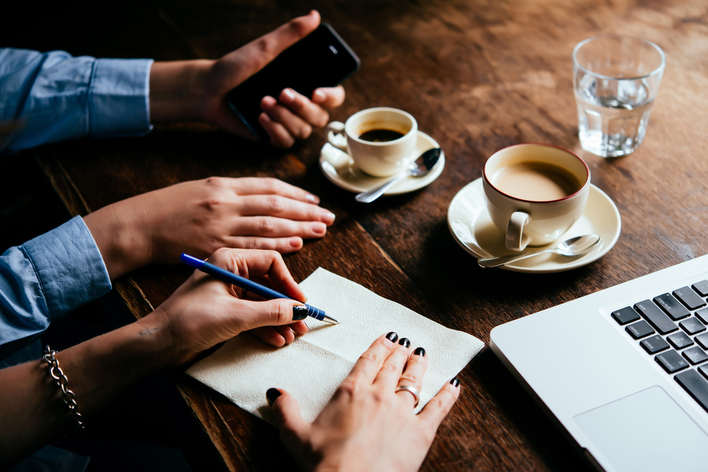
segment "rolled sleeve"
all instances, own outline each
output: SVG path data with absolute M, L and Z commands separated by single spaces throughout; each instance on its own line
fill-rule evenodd
M 110 278 L 97 246 L 83 220 L 78 216 L 63 225 L 20 246 L 11 248 L 0 257 L 0 346 L 23 339 L 31 339 L 46 329 L 52 321 L 59 319 L 80 306 L 103 295 L 111 289 Z
M 121 59 L 98 59 L 95 64 L 89 95 L 90 135 L 96 137 L 123 135 L 139 135 L 147 133 L 150 129 L 149 102 L 149 76 L 152 60 L 142 59 L 125 60 Z
M 2 150 L 15 151 L 53 142 L 86 137 L 127 136 L 147 134 L 150 130 L 149 101 L 149 73 L 153 61 L 149 59 L 98 59 L 88 56 L 73 57 L 64 51 L 41 52 L 7 48 L 0 51 L 0 121 L 18 123 L 18 130 L 2 143 Z

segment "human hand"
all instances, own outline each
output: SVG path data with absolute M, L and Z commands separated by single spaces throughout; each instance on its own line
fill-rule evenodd
M 316 205 L 320 200 L 310 193 L 276 179 L 264 178 L 227 178 L 214 177 L 202 180 L 185 182 L 143 194 L 112 204 L 88 215 L 84 219 L 100 250 L 112 279 L 150 263 L 178 263 L 181 252 L 204 258 L 220 247 L 270 249 L 285 253 L 297 251 L 303 246 L 303 239 L 323 237 L 335 218 L 334 214 Z
M 399 340 L 394 332 L 377 339 L 359 359 L 349 375 L 337 390 L 329 403 L 312 424 L 302 419 L 296 399 L 284 390 L 269 389 L 267 395 L 285 446 L 305 471 L 322 471 L 329 470 L 399 472 L 418 471 L 431 445 L 438 427 L 452 407 L 459 395 L 459 382 L 456 378 L 446 384 L 418 415 L 413 412 L 417 399 L 410 391 L 395 391 L 400 386 L 410 386 L 420 391 L 428 361 L 424 350 L 417 348 L 411 356 L 409 341 L 405 338 Z
M 228 92 L 261 69 L 287 48 L 316 29 L 320 22 L 319 12 L 313 11 L 307 15 L 297 18 L 215 61 L 207 60 L 156 62 L 152 65 L 150 79 L 150 115 L 153 122 L 196 119 L 212 123 L 230 132 L 243 135 L 248 133 L 241 121 L 226 103 L 225 97 Z M 317 88 L 311 97 L 306 97 L 286 87 L 277 97 L 263 97 L 261 104 L 263 112 L 258 119 L 269 135 L 273 144 L 284 148 L 292 146 L 296 139 L 306 139 L 312 133 L 312 127 L 323 127 L 330 121 L 327 109 L 341 105 L 345 97 L 343 86 Z
M 200 271 L 196 272 L 150 315 L 143 320 L 147 326 L 155 327 L 164 333 L 169 333 L 170 343 L 168 365 L 178 365 L 188 362 L 201 352 L 236 336 L 245 331 L 250 331 L 265 342 L 277 347 L 291 343 L 296 335 L 304 335 L 309 329 L 303 321 L 306 311 L 301 311 L 293 308 L 303 305 L 294 300 L 280 300 L 257 301 L 244 298 L 242 289 L 220 281 Z M 229 249 L 220 249 L 209 257 L 209 262 L 234 273 L 275 289 L 284 294 L 304 302 L 306 297 L 287 269 L 279 253 L 272 251 Z

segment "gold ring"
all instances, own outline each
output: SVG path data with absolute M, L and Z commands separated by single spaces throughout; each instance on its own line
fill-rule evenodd
M 419 393 L 417 389 L 415 387 L 411 386 L 398 386 L 395 391 L 395 393 L 397 393 L 401 391 L 405 391 L 413 395 L 413 396 L 415 400 L 414 408 L 416 408 L 419 402 Z

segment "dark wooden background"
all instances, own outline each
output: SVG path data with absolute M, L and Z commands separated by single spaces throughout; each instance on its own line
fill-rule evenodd
M 113 4 L 83 1 L 22 6 L 0 33 L 1 45 L 39 49 L 65 49 L 73 54 L 103 57 L 150 57 L 160 60 L 215 58 L 315 7 L 362 59 L 362 69 L 346 83 L 347 101 L 331 115 L 340 121 L 362 108 L 393 105 L 415 115 L 421 128 L 444 148 L 448 164 L 440 178 L 423 190 L 363 205 L 355 203 L 350 193 L 331 184 L 320 172 L 317 159 L 325 138 L 322 130 L 287 152 L 197 124 L 160 125 L 148 137 L 62 143 L 0 160 L 36 159 L 71 214 L 84 214 L 120 199 L 182 181 L 212 176 L 274 176 L 317 193 L 338 218 L 324 239 L 311 242 L 285 261 L 298 281 L 320 266 L 347 277 L 450 328 L 465 331 L 487 342 L 494 326 L 708 252 L 705 234 L 708 124 L 708 2 L 683 0 L 607 1 L 518 0 L 502 1 L 267 1 L 212 0 L 200 1 L 131 0 Z M 482 269 L 456 244 L 446 225 L 448 203 L 462 187 L 479 177 L 486 158 L 503 147 L 527 141 L 559 145 L 580 154 L 591 167 L 592 181 L 615 201 L 622 218 L 622 236 L 609 254 L 588 266 L 560 274 L 534 275 Z M 461 374 L 462 396 L 443 424 L 422 470 L 583 470 L 587 465 L 488 349 L 484 349 Z M 584 38 L 610 32 L 640 36 L 655 42 L 667 52 L 666 70 L 642 148 L 626 158 L 607 160 L 582 151 L 578 142 L 576 110 L 572 87 L 572 48 Z M 174 379 L 230 470 L 294 469 L 274 430 L 186 376 L 176 373 Z M 166 298 L 190 273 L 183 267 L 150 267 L 124 278 L 115 285 L 133 314 L 141 317 Z

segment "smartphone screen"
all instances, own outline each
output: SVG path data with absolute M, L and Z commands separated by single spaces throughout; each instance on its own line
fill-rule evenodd
M 267 95 L 277 99 L 283 88 L 291 88 L 310 99 L 315 89 L 322 87 L 332 87 L 340 84 L 360 67 L 360 62 L 357 56 L 328 24 L 323 23 L 313 32 L 284 51 L 265 67 L 228 93 L 226 98 L 227 102 L 253 134 L 261 140 L 268 140 L 269 136 L 257 120 L 262 111 L 260 107 L 261 99 Z

